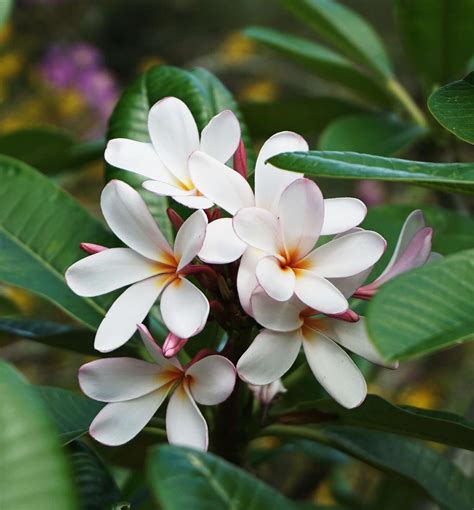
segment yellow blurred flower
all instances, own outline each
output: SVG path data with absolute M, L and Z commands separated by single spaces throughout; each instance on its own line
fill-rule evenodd
M 76 91 L 72 89 L 67 89 L 58 93 L 58 112 L 60 116 L 64 118 L 68 118 L 76 115 L 80 113 L 84 108 L 86 104 L 84 98 Z
M 12 31 L 12 25 L 9 23 L 5 25 L 0 29 L 0 46 L 2 46 L 10 39 Z
M 23 65 L 24 61 L 24 57 L 17 52 L 8 52 L 0 56 L 0 79 L 8 79 L 13 77 L 17 75 L 20 71 Z
M 439 401 L 439 390 L 435 385 L 431 384 L 417 386 L 409 391 L 403 392 L 398 401 L 404 405 L 409 405 L 421 408 L 430 409 L 436 408 Z
M 148 70 L 154 66 L 164 64 L 167 62 L 161 57 L 156 55 L 151 55 L 153 56 L 146 56 L 140 60 L 138 67 L 138 73 L 140 74 Z
M 331 487 L 329 480 L 324 480 L 313 493 L 313 501 L 321 505 L 334 505 L 336 502 L 332 494 Z
M 262 79 L 252 83 L 246 87 L 241 91 L 239 95 L 241 100 L 260 102 L 270 102 L 275 100 L 278 96 L 278 87 L 275 83 L 270 80 L 266 79 Z
M 33 311 L 35 307 L 35 299 L 33 295 L 27 292 L 20 288 L 6 286 L 2 286 L 1 294 L 8 298 L 21 312 L 27 315 Z
M 241 63 L 253 56 L 255 52 L 255 43 L 240 32 L 233 32 L 228 35 L 218 50 L 219 56 L 222 62 L 228 65 L 236 65 Z

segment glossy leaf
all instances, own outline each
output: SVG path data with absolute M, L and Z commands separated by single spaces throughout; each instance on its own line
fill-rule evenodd
M 348 152 L 311 151 L 304 153 L 300 152 L 288 153 L 276 156 L 270 160 L 277 167 L 293 171 L 304 172 L 308 176 L 347 179 L 368 179 L 395 182 L 399 182 L 470 195 L 474 194 L 474 164 L 468 163 L 434 163 L 420 162 Z
M 378 35 L 367 21 L 355 12 L 334 0 L 279 0 L 279 2 L 311 28 L 322 38 L 326 40 L 342 52 L 356 61 L 366 65 L 376 73 L 384 77 L 390 77 L 393 73 L 391 63 L 384 47 Z
M 235 510 L 259 510 L 270 507 L 274 510 L 290 510 L 294 508 L 293 503 L 274 489 L 253 477 L 241 469 L 210 453 L 204 453 L 186 448 L 167 445 L 161 445 L 152 450 L 148 464 L 148 479 L 154 495 L 162 510 L 181 510 L 189 507 L 195 510 L 227 510 L 231 508 Z
M 470 0 L 396 0 L 395 4 L 399 27 L 406 50 L 406 54 L 413 62 L 416 70 L 421 74 L 428 89 L 434 84 L 442 84 L 454 79 L 465 71 L 466 63 L 472 55 L 474 44 L 474 32 L 472 28 L 472 21 L 474 17 L 474 3 Z
M 75 493 L 68 464 L 59 444 L 58 439 L 41 403 L 36 397 L 34 391 L 13 368 L 4 362 L 0 361 L 0 425 L 1 476 L 0 481 L 1 507 L 7 509 L 36 510 L 42 508 L 50 510 L 76 510 Z
M 440 124 L 459 138 L 474 145 L 474 72 L 472 72 L 463 79 L 449 84 L 442 87 L 437 90 L 429 97 L 428 104 L 430 111 Z
M 48 299 L 91 328 L 96 328 L 105 314 L 105 309 L 111 301 L 110 296 L 96 299 L 84 298 L 75 295 L 66 285 L 64 274 L 67 268 L 84 255 L 79 246 L 82 241 L 88 241 L 109 246 L 116 245 L 117 241 L 103 226 L 78 203 L 49 179 L 22 162 L 0 155 L 0 201 L 3 205 L 0 209 L 0 280 L 13 285 L 25 288 Z
M 341 84 L 345 87 L 353 91 L 358 95 L 372 102 L 377 102 L 383 105 L 389 105 L 390 101 L 384 88 L 379 83 L 363 72 L 349 60 L 334 51 L 315 42 L 271 29 L 260 27 L 249 27 L 244 32 L 246 36 L 290 58 L 316 74 L 323 79 Z
M 472 276 L 474 272 L 474 250 L 467 250 L 401 275 L 383 285 L 369 305 L 367 316 L 368 331 L 374 343 L 383 356 L 389 359 L 403 359 L 419 357 L 469 340 L 474 338 L 474 306 Z
M 425 130 L 416 125 L 403 122 L 393 115 L 382 115 L 361 114 L 342 117 L 329 124 L 322 134 L 319 140 L 319 148 L 324 151 L 350 151 L 385 156 L 395 155 L 408 147 L 425 134 Z

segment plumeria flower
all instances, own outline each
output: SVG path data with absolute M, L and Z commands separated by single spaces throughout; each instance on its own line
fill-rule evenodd
M 363 318 L 353 323 L 325 317 L 316 317 L 317 311 L 307 306 L 296 297 L 284 302 L 273 300 L 262 289 L 258 289 L 252 294 L 251 303 L 254 317 L 265 329 L 260 332 L 247 350 L 238 361 L 237 370 L 240 377 L 249 384 L 260 385 L 269 384 L 279 379 L 289 370 L 295 361 L 302 346 L 311 370 L 324 389 L 340 404 L 347 408 L 352 408 L 361 405 L 368 391 L 363 375 L 344 349 L 348 349 L 374 363 L 394 369 L 395 364 L 387 365 L 376 350 L 367 335 Z
M 257 385 L 249 384 L 249 388 L 252 392 L 257 400 L 264 406 L 268 406 L 273 399 L 280 393 L 286 393 L 287 391 L 282 382 L 280 378 L 268 384 L 262 385 Z
M 125 286 L 130 285 L 111 306 L 99 327 L 95 339 L 95 348 L 102 352 L 109 352 L 123 345 L 136 332 L 136 325 L 143 321 L 157 299 L 161 295 L 160 309 L 163 320 L 169 330 L 179 338 L 189 338 L 202 330 L 208 318 L 209 304 L 204 294 L 184 277 L 194 268 L 190 264 L 201 248 L 205 236 L 207 217 L 203 211 L 197 211 L 188 218 L 177 233 L 173 250 L 162 234 L 138 192 L 124 182 L 112 180 L 104 189 L 101 196 L 101 208 L 108 225 L 114 233 L 129 248 L 113 248 L 100 251 L 73 264 L 66 272 L 66 279 L 69 286 L 76 294 L 88 297 L 102 295 Z
M 168 97 L 159 101 L 151 108 L 148 118 L 148 128 L 151 144 L 123 138 L 109 140 L 104 156 L 106 161 L 113 166 L 135 173 L 148 179 L 142 184 L 144 188 L 159 195 L 170 196 L 178 202 L 191 208 L 202 209 L 212 207 L 213 203 L 198 192 L 189 172 L 188 161 L 191 154 L 198 150 L 224 165 L 232 156 L 238 147 L 240 139 L 240 125 L 236 117 L 230 110 L 226 110 L 213 117 L 203 130 L 200 138 L 196 123 L 191 112 L 184 102 L 174 97 Z
M 377 291 L 380 286 L 396 276 L 407 271 L 421 266 L 429 262 L 438 260 L 443 257 L 439 254 L 431 251 L 432 243 L 433 229 L 426 226 L 424 216 L 422 210 L 415 210 L 407 217 L 402 228 L 393 254 L 388 264 L 380 276 L 373 282 L 357 289 L 354 296 L 361 299 L 370 299 Z
M 176 358 L 165 358 L 145 326 L 141 325 L 140 332 L 146 348 L 154 362 L 150 363 L 139 359 L 122 357 L 96 360 L 81 366 L 79 373 L 79 381 L 82 391 L 92 399 L 107 403 L 92 422 L 89 431 L 91 436 L 98 441 L 109 446 L 116 446 L 124 444 L 136 436 L 146 425 L 163 403 L 167 396 L 171 394 L 166 413 L 166 432 L 170 443 L 206 450 L 208 446 L 208 428 L 205 420 L 196 404 L 209 405 L 216 405 L 227 399 L 233 390 L 236 378 L 234 365 L 226 358 L 219 355 L 210 355 L 183 367 Z

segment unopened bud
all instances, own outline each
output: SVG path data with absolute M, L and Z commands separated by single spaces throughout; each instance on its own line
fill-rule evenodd
M 234 170 L 247 179 L 247 160 L 245 146 L 241 138 L 238 147 L 233 157 L 233 166 Z
M 89 254 L 95 254 L 108 249 L 108 248 L 101 245 L 89 243 L 80 243 L 80 248 L 84 251 Z
M 273 400 L 277 394 L 282 393 L 286 393 L 287 390 L 282 383 L 281 379 L 277 379 L 277 380 L 271 383 L 264 385 L 259 386 L 249 384 L 249 388 L 253 393 L 255 397 L 263 406 L 267 406 Z
M 165 357 L 168 358 L 172 357 L 178 354 L 178 353 L 188 341 L 188 338 L 181 338 L 177 336 L 172 333 L 169 333 L 165 340 L 165 341 L 162 347 L 162 352 Z
M 171 208 L 167 208 L 167 214 L 170 221 L 176 230 L 179 230 L 184 222 L 184 221 L 181 217 L 175 210 Z
M 348 309 L 348 310 L 342 313 L 338 314 L 333 314 L 327 316 L 329 317 L 348 322 L 357 322 L 360 320 L 360 316 L 354 311 L 350 309 Z

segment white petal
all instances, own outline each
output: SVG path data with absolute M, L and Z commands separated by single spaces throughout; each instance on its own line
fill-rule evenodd
M 355 275 L 373 266 L 380 258 L 383 255 L 386 245 L 384 238 L 375 232 L 369 231 L 358 231 L 335 239 L 317 248 L 301 261 L 301 267 L 310 271 L 315 274 L 326 277 L 340 278 Z
M 299 135 L 292 132 L 285 131 L 285 132 L 276 133 L 265 142 L 260 151 L 257 159 L 255 173 L 255 189 L 256 205 L 277 214 L 278 204 L 282 193 L 287 186 L 297 179 L 304 176 L 298 173 L 279 169 L 265 162 L 271 157 L 284 152 L 303 151 L 308 151 L 308 143 Z
M 353 295 L 358 288 L 362 286 L 367 279 L 373 268 L 372 266 L 364 271 L 353 276 L 342 278 L 332 278 L 328 280 L 340 290 L 344 297 L 349 298 Z
M 196 256 L 202 247 L 206 233 L 206 229 L 208 222 L 207 216 L 202 210 L 198 210 L 191 215 L 183 224 L 177 233 L 174 245 L 174 254 L 176 259 L 179 263 L 177 269 L 178 271 L 190 263 Z
M 261 385 L 270 383 L 281 377 L 290 369 L 297 357 L 302 343 L 302 338 L 299 330 L 292 332 L 276 332 L 265 329 L 256 337 L 252 343 L 239 360 L 237 364 L 237 371 L 241 379 L 251 384 Z
M 69 287 L 78 295 L 88 297 L 102 295 L 122 287 L 145 279 L 159 272 L 156 262 L 146 258 L 128 248 L 111 248 L 84 258 L 72 265 L 66 272 L 65 277 Z
M 157 364 L 159 364 L 161 368 L 172 369 L 174 366 L 182 371 L 182 367 L 179 361 L 174 357 L 167 358 L 163 355 L 161 347 L 159 347 L 155 340 L 152 336 L 147 327 L 143 324 L 138 324 L 137 326 L 141 337 L 146 349 L 149 354 Z
M 240 239 L 248 245 L 266 252 L 271 255 L 278 254 L 282 251 L 282 243 L 279 231 L 280 227 L 276 216 L 267 210 L 255 207 L 247 207 L 239 210 L 233 219 L 233 227 L 235 232 Z
M 80 367 L 78 377 L 81 390 L 92 399 L 104 402 L 114 402 L 130 400 L 152 392 L 168 382 L 168 378 L 160 376 L 160 367 L 156 364 L 133 358 L 121 357 L 95 360 Z
M 99 442 L 109 446 L 116 446 L 124 444 L 134 438 L 146 425 L 164 401 L 171 387 L 167 385 L 161 388 L 141 397 L 129 401 L 112 403 L 105 406 L 94 419 L 90 427 L 89 432 L 92 437 Z
M 251 316 L 252 316 L 251 304 L 250 303 L 251 296 L 258 284 L 256 277 L 256 266 L 261 259 L 267 255 L 264 252 L 248 247 L 244 253 L 241 259 L 237 276 L 237 287 L 240 303 L 244 311 Z
M 207 450 L 208 444 L 208 430 L 206 421 L 192 398 L 186 384 L 180 384 L 172 395 L 168 404 L 166 415 L 166 430 L 169 443 L 184 446 L 190 447 L 201 450 Z
M 308 271 L 297 270 L 296 274 L 295 289 L 295 293 L 298 298 L 309 307 L 326 314 L 335 314 L 342 313 L 348 309 L 348 302 L 341 292 L 331 283 L 325 279 Z
M 348 197 L 342 197 L 338 198 L 324 199 L 324 220 L 321 232 L 321 235 L 333 235 L 348 231 L 361 223 L 365 218 L 367 211 L 365 204 L 359 199 Z
M 303 320 L 300 315 L 302 308 L 296 300 L 292 299 L 284 302 L 275 300 L 270 297 L 261 289 L 257 289 L 253 294 L 251 300 L 252 311 L 255 319 L 260 325 L 271 330 L 283 332 L 288 331 L 293 331 L 300 328 L 303 324 Z
M 239 121 L 233 112 L 229 110 L 225 110 L 214 116 L 203 130 L 201 134 L 200 151 L 205 153 L 223 163 L 225 163 L 234 155 L 239 143 L 241 134 Z
M 220 403 L 227 399 L 234 389 L 236 378 L 236 373 L 234 365 L 225 357 L 217 355 L 212 355 L 204 358 L 191 365 L 186 371 L 186 376 L 190 376 L 189 387 L 192 396 L 195 401 L 204 405 L 215 405 Z
M 174 184 L 170 184 L 162 181 L 154 180 L 148 180 L 142 183 L 143 188 L 151 192 L 161 196 L 188 196 L 193 194 L 193 190 L 188 190 L 183 187 L 179 185 L 179 183 Z
M 207 227 L 205 239 L 201 249 L 198 255 L 200 259 L 208 263 L 221 264 L 229 263 L 234 261 L 241 257 L 247 246 L 235 233 L 232 224 L 232 218 L 220 218 L 209 223 Z
M 168 169 L 185 185 L 190 185 L 188 166 L 188 160 L 191 154 L 199 148 L 199 135 L 195 121 L 191 112 L 184 102 L 174 97 L 167 97 L 157 102 L 151 109 L 148 118 L 148 129 L 154 147 L 159 157 Z
M 106 185 L 101 196 L 101 206 L 103 214 L 108 224 L 116 236 L 131 248 L 150 259 L 168 263 L 173 253 L 167 241 L 159 229 L 139 193 L 126 183 L 114 179 Z
M 190 194 L 188 195 L 178 195 L 172 197 L 175 201 L 183 205 L 192 209 L 209 209 L 215 204 L 207 198 L 201 195 Z M 196 190 L 193 190 L 193 193 L 196 193 Z
M 105 160 L 111 165 L 143 176 L 150 179 L 161 181 L 171 184 L 175 183 L 176 179 L 173 176 L 166 168 L 158 156 L 152 144 L 126 139 L 121 138 L 110 140 L 108 143 L 104 155 Z
M 305 333 L 303 345 L 307 360 L 313 373 L 318 381 L 329 394 L 341 405 L 347 408 L 354 408 L 361 404 L 366 397 L 367 391 L 366 383 L 363 376 L 358 368 L 345 351 L 331 340 L 320 333 L 313 332 Z
M 256 275 L 258 282 L 268 295 L 274 299 L 280 301 L 286 301 L 291 298 L 294 293 L 295 287 L 295 275 L 292 269 L 287 266 L 282 268 L 279 261 L 274 257 L 271 256 L 262 258 L 258 264 L 256 270 Z
M 287 187 L 282 194 L 278 207 L 278 214 L 284 243 L 287 255 L 287 259 L 295 261 L 299 260 L 309 253 L 314 247 L 319 237 L 325 213 L 323 197 L 317 185 L 312 181 L 308 179 L 298 179 Z
M 184 278 L 178 278 L 165 289 L 161 299 L 160 308 L 164 323 L 170 331 L 179 337 L 184 338 L 189 338 L 199 333 L 205 327 L 209 312 L 209 303 L 205 295 L 193 284 Z
M 189 166 L 192 179 L 195 186 L 204 196 L 231 214 L 235 214 L 240 208 L 254 206 L 254 198 L 252 189 L 246 180 L 238 173 L 210 156 L 197 150 L 189 159 Z
M 160 275 L 140 282 L 133 285 L 123 292 L 112 305 L 99 327 L 96 334 L 94 347 L 101 352 L 109 352 L 121 346 L 128 341 L 131 336 L 135 333 L 138 324 L 142 322 L 164 288 L 174 276 L 164 275 Z

